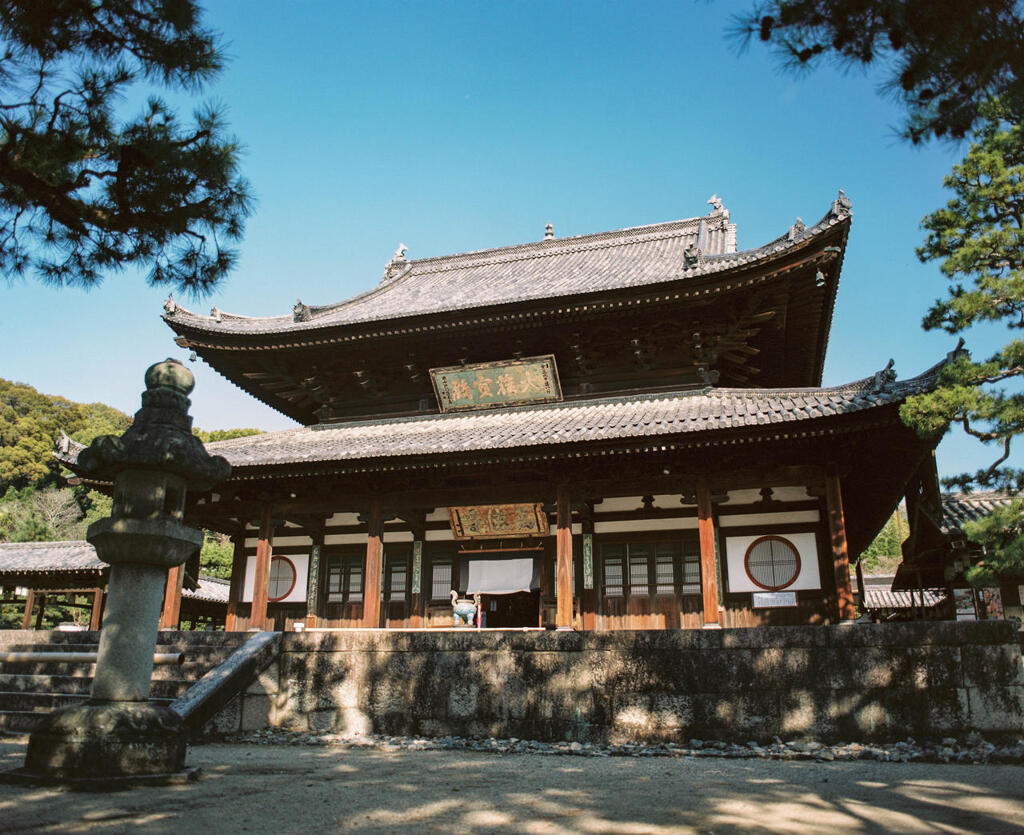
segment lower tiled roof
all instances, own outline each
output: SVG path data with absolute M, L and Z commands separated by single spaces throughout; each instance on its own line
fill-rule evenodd
M 46 574 L 69 573 L 79 575 L 87 582 L 94 583 L 99 575 L 106 572 L 108 565 L 99 559 L 92 544 L 86 541 L 49 541 L 47 542 L 0 543 L 0 581 L 5 575 Z M 183 589 L 183 597 L 204 601 L 227 604 L 230 581 L 200 575 L 197 590 Z
M 962 525 L 966 522 L 977 520 L 989 514 L 995 509 L 1009 505 L 1016 497 L 1010 493 L 999 491 L 981 491 L 970 493 L 943 493 L 941 499 L 943 512 L 942 531 L 948 535 L 962 533 Z
M 868 610 L 890 610 L 915 609 L 923 603 L 924 608 L 932 608 L 945 600 L 946 595 L 942 590 L 934 589 L 926 589 L 922 591 L 898 591 L 865 589 L 863 607 Z
M 697 433 L 795 424 L 865 411 L 902 402 L 906 397 L 932 388 L 938 366 L 915 378 L 900 382 L 888 381 L 880 374 L 843 386 L 828 388 L 756 389 L 716 388 L 622 398 L 593 399 L 497 410 L 305 427 L 207 444 L 210 453 L 224 456 L 235 470 L 256 467 L 442 455 L 604 441 L 630 441 L 656 437 L 667 442 L 671 436 L 690 437 Z M 78 450 L 72 445 L 61 458 L 73 466 Z
M 0 543 L 0 575 L 7 573 L 48 573 L 77 572 L 97 574 L 105 570 L 108 566 L 97 557 L 94 547 L 88 541 L 58 541 L 48 542 Z

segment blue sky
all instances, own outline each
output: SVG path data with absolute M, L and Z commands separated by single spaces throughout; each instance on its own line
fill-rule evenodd
M 399 241 L 414 258 L 539 240 L 549 220 L 561 237 L 703 214 L 710 194 L 719 193 L 738 227 L 739 248 L 755 247 L 784 232 L 798 215 L 810 224 L 823 216 L 841 186 L 853 200 L 854 222 L 840 287 L 824 379 L 826 386 L 868 376 L 893 357 L 900 377 L 912 376 L 941 359 L 956 339 L 919 329 L 927 304 L 946 290 L 937 266 L 919 264 L 913 250 L 921 241 L 920 218 L 946 201 L 940 180 L 966 149 L 942 144 L 913 149 L 895 137 L 901 111 L 877 92 L 880 78 L 823 69 L 797 78 L 783 73 L 758 43 L 739 56 L 725 36 L 731 15 L 749 2 L 377 2 L 273 2 L 208 0 L 207 21 L 223 33 L 231 63 L 201 98 L 225 105 L 232 128 L 247 148 L 243 166 L 259 201 L 243 242 L 239 267 L 217 293 L 203 300 L 177 299 L 192 310 L 264 315 L 288 312 L 298 296 L 307 304 L 328 304 L 375 286 Z M 167 292 L 148 289 L 136 274 L 122 272 L 91 291 L 48 289 L 27 280 L 0 287 L 0 375 L 79 401 L 101 401 L 133 413 L 147 364 L 169 355 L 187 359 L 158 315 Z M 272 431 L 294 424 L 256 402 L 197 360 L 192 413 L 202 428 L 253 426 Z M 939 448 L 940 471 L 949 473 L 987 463 L 986 452 L 953 437 Z M 977 355 L 992 349 L 1004 334 L 996 327 L 969 340 Z M 192 102 L 173 96 L 188 111 Z

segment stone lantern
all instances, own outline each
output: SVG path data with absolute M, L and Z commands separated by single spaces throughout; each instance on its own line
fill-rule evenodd
M 170 568 L 181 564 L 202 545 L 202 532 L 183 523 L 186 490 L 206 490 L 231 474 L 225 458 L 210 456 L 191 430 L 188 395 L 194 387 L 194 377 L 179 361 L 170 358 L 149 368 L 145 374 L 146 390 L 132 426 L 121 436 L 100 436 L 78 455 L 78 471 L 93 478 L 114 482 L 112 515 L 89 526 L 87 536 L 101 560 L 111 564 L 98 658 L 89 701 L 57 712 L 31 735 L 23 772 L 71 780 L 173 775 L 184 768 L 186 742 L 181 718 L 169 708 L 148 701 L 165 582 Z

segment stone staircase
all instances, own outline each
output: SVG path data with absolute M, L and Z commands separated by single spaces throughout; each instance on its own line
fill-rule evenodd
M 88 699 L 95 664 L 84 662 L 20 661 L 16 662 L 0 662 L 0 733 L 27 733 L 35 729 L 47 714 L 59 708 Z M 169 704 L 181 696 L 204 675 L 234 653 L 250 636 L 244 633 L 161 631 L 156 652 L 183 652 L 185 657 L 182 665 L 159 665 L 154 667 L 151 694 L 152 701 Z M 1 630 L 0 635 L 0 652 L 97 652 L 100 632 L 80 632 Z

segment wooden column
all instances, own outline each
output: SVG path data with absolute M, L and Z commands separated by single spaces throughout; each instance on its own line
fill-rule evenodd
M 245 531 L 243 525 L 243 530 L 231 536 L 234 548 L 228 604 L 226 609 L 225 630 L 229 632 L 240 631 L 238 627 L 238 609 L 243 592 L 247 561 L 245 550 Z
M 43 623 L 45 614 L 46 596 L 45 592 L 38 595 L 38 611 L 35 620 L 35 629 L 40 631 L 43 627 Z
M 571 510 L 569 488 L 567 484 L 560 484 L 557 489 L 556 498 L 557 517 L 556 530 L 556 629 L 567 630 L 572 628 L 573 612 L 572 563 Z
M 250 628 L 261 630 L 267 630 L 268 585 L 273 536 L 272 520 L 271 513 L 272 509 L 269 503 L 262 505 L 258 543 L 257 548 Z
M 595 578 L 594 529 L 593 508 L 592 504 L 587 504 L 583 513 L 582 524 L 582 554 L 583 558 L 582 575 L 582 588 L 580 592 L 581 610 L 581 625 L 583 630 L 590 631 L 595 629 L 596 625 L 597 594 Z
M 698 520 L 701 563 L 703 618 L 705 628 L 713 628 L 719 626 L 719 609 L 716 549 L 715 544 L 716 534 L 712 511 L 711 494 L 707 479 L 700 479 L 697 484 Z
M 162 630 L 173 630 L 178 628 L 180 620 L 180 612 L 182 591 L 184 575 L 184 564 L 169 568 L 165 586 L 165 592 L 159 627 Z
M 103 603 L 103 588 L 97 588 L 92 591 L 93 599 L 90 620 L 90 631 L 98 631 L 101 627 L 101 623 Z
M 842 502 L 840 479 L 836 472 L 832 471 L 826 475 L 826 500 L 829 528 L 832 550 L 836 596 L 836 621 L 852 621 L 857 617 L 851 587 L 849 571 L 849 559 Z
M 28 589 L 25 606 L 22 625 L 22 629 L 27 630 L 32 629 L 32 616 L 35 603 L 35 589 Z
M 310 628 L 319 626 L 320 606 L 321 572 L 321 557 L 325 536 L 324 527 L 326 523 L 321 523 L 312 535 L 311 549 L 308 565 L 306 612 L 305 625 Z
M 409 624 L 410 628 L 419 628 L 423 627 L 425 601 L 427 597 L 423 591 L 423 548 L 425 536 L 425 530 L 413 530 L 414 539 L 412 547 L 412 564 L 410 573 Z
M 365 565 L 363 613 L 362 627 L 367 628 L 379 628 L 381 619 L 381 582 L 383 555 L 383 527 L 381 510 L 379 502 L 373 502 L 366 517 L 367 527 L 367 544 Z

